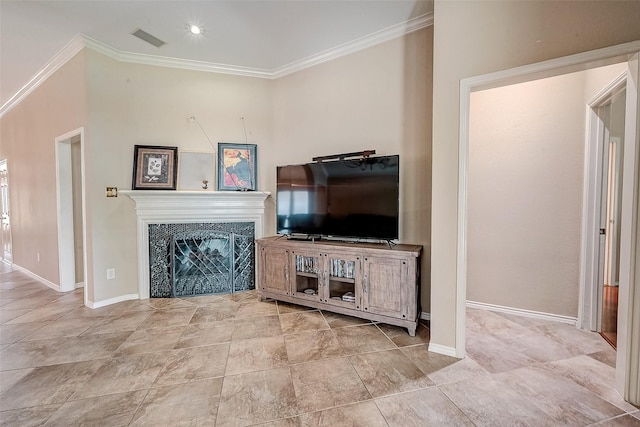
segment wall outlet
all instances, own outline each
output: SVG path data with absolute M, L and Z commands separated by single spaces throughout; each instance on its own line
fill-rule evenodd
M 116 274 L 115 272 L 115 268 L 110 268 L 106 270 L 106 276 L 107 280 L 115 279 Z
M 106 187 L 106 197 L 118 197 L 118 191 L 117 187 Z

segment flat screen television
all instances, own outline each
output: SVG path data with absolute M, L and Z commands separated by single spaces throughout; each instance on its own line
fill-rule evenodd
M 393 240 L 399 237 L 399 155 L 384 156 L 319 162 L 277 167 L 277 233 L 290 236 L 318 236 Z

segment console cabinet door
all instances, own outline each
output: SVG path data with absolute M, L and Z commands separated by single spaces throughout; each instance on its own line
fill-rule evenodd
M 362 272 L 361 274 L 362 257 L 349 254 L 335 252 L 324 255 L 325 263 L 326 290 L 324 303 L 335 305 L 345 308 L 355 310 L 361 310 L 362 299 L 361 292 L 362 287 L 361 284 Z
M 296 250 L 290 250 L 291 264 L 292 268 L 291 277 L 291 295 L 299 298 L 308 299 L 319 302 L 324 300 L 325 289 L 324 282 L 324 262 L 322 254 L 315 251 Z
M 289 251 L 278 247 L 263 247 L 260 248 L 259 256 L 260 258 L 260 272 L 261 282 L 259 285 L 262 290 L 285 295 L 290 295 L 291 291 L 289 275 L 289 268 L 290 256 Z
M 362 288 L 363 311 L 393 317 L 407 319 L 407 288 L 411 286 L 408 281 L 408 269 L 406 261 L 400 259 L 376 257 L 365 257 L 363 265 L 364 274 Z

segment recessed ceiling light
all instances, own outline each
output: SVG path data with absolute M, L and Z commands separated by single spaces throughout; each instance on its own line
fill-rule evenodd
M 198 35 L 202 33 L 202 31 L 200 27 L 196 25 L 191 25 L 189 28 L 190 32 L 195 35 Z

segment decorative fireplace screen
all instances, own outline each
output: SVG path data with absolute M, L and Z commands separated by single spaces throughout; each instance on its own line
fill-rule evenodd
M 251 255 L 250 250 L 252 246 L 246 237 L 225 232 L 197 231 L 195 232 L 180 233 L 173 236 L 171 253 L 172 257 L 172 274 L 173 296 L 177 297 L 182 296 L 221 293 L 229 293 L 246 287 L 242 282 L 250 278 L 242 272 L 250 271 Z
M 254 251 L 254 225 L 250 223 L 243 223 L 199 224 L 149 224 L 150 260 L 150 297 L 173 297 L 236 292 L 255 288 L 254 271 L 255 266 Z

